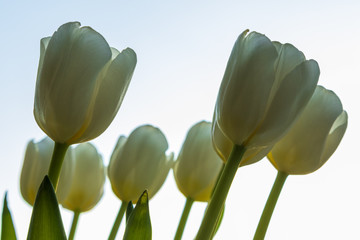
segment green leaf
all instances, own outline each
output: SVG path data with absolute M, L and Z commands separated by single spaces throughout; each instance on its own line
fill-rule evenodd
M 28 233 L 27 240 L 66 240 L 66 237 L 61 217 L 59 208 L 54 189 L 47 175 L 45 177 L 39 188 L 35 201 L 32 214 L 30 225 Z
M 130 201 L 127 206 L 126 215 L 126 222 L 128 222 L 128 220 L 134 208 L 133 207 L 132 201 Z
M 124 235 L 123 240 L 151 240 L 152 238 L 152 233 L 151 222 L 149 213 L 148 198 L 148 194 L 146 189 L 140 197 L 137 203 L 128 220 L 125 231 Z
M 17 240 L 14 226 L 10 211 L 8 207 L 7 200 L 7 191 L 5 194 L 3 207 L 2 218 L 2 225 L 1 240 Z

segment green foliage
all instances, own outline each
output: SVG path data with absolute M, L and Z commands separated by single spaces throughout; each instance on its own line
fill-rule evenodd
M 134 209 L 132 201 L 130 201 L 127 206 L 126 215 L 126 222 L 128 222 L 129 217 L 130 217 L 133 210 Z
M 135 207 L 132 211 L 127 222 L 127 223 L 124 235 L 123 240 L 151 240 L 152 238 L 152 233 L 151 222 L 149 213 L 148 198 L 148 194 L 146 189 L 140 197 Z
M 63 225 L 54 189 L 47 175 L 45 177 L 39 188 L 35 201 L 32 214 L 30 225 L 27 238 L 29 240 L 66 240 L 66 236 Z
M 2 217 L 2 223 L 1 240 L 17 240 L 14 226 L 10 211 L 8 207 L 7 200 L 7 193 L 5 193 L 3 208 Z

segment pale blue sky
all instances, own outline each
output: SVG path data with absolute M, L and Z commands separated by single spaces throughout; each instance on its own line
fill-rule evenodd
M 0 138 L 0 198 L 8 190 L 8 197 L 19 239 L 26 238 L 31 209 L 21 197 L 19 189 L 19 176 L 26 144 L 32 137 L 39 141 L 44 135 L 34 120 L 32 112 L 40 42 L 41 37 L 50 36 L 60 25 L 69 21 L 79 21 L 84 26 L 90 26 L 102 34 L 110 45 L 120 50 L 127 47 L 133 48 L 138 55 L 138 63 L 130 86 L 118 115 L 105 133 L 93 141 L 107 164 L 119 134 L 127 135 L 137 126 L 147 123 L 157 126 L 165 133 L 169 143 L 169 150 L 178 153 L 187 131 L 194 123 L 203 120 L 211 120 L 216 96 L 231 49 L 238 35 L 246 29 L 263 33 L 273 40 L 292 43 L 308 57 L 318 61 L 321 72 L 319 84 L 336 92 L 349 116 L 348 129 L 340 146 L 331 159 L 318 172 L 305 176 L 289 176 L 273 216 L 267 235 L 269 239 L 360 239 L 358 231 L 360 210 L 360 162 L 357 154 L 360 117 L 358 101 L 360 54 L 360 5 L 359 1 L 253 1 L 32 1 L 10 1 L 0 0 L 0 107 L 1 111 Z M 215 239 L 252 239 L 259 218 L 276 173 L 272 166 L 265 160 L 239 170 L 229 194 L 224 221 Z M 185 199 L 177 189 L 171 172 L 164 186 L 149 204 L 153 226 L 153 239 L 173 239 Z M 92 212 L 81 214 L 76 239 L 106 239 L 110 230 L 120 203 L 112 192 L 107 181 L 104 198 Z M 197 231 L 205 205 L 195 203 L 183 239 L 192 239 Z M 66 210 L 62 210 L 65 228 L 69 229 L 72 215 Z M 117 237 L 122 240 L 123 225 Z

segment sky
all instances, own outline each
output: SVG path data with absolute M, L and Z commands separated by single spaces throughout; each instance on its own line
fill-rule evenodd
M 169 151 L 177 155 L 188 130 L 192 125 L 202 120 L 211 120 L 217 94 L 231 49 L 238 35 L 246 29 L 263 33 L 272 40 L 291 43 L 304 53 L 307 59 L 315 59 L 319 64 L 321 73 L 319 84 L 335 92 L 339 97 L 349 117 L 348 129 L 338 149 L 325 165 L 314 173 L 303 176 L 289 176 L 280 196 L 265 239 L 360 239 L 359 227 L 360 203 L 360 161 L 357 155 L 360 114 L 358 102 L 360 51 L 360 2 L 355 0 L 335 1 L 264 1 L 140 1 L 12 1 L 0 0 L 0 110 L 0 198 L 8 190 L 8 200 L 19 239 L 26 239 L 32 209 L 21 197 L 19 185 L 20 172 L 27 142 L 32 139 L 39 141 L 45 136 L 34 120 L 33 111 L 35 85 L 40 49 L 40 39 L 52 35 L 60 25 L 70 21 L 78 21 L 84 26 L 90 26 L 103 35 L 110 45 L 120 50 L 130 46 L 136 52 L 138 61 L 130 86 L 120 109 L 113 122 L 103 134 L 91 142 L 95 145 L 107 164 L 118 137 L 122 135 L 128 135 L 139 125 L 150 124 L 160 128 L 168 139 Z M 227 199 L 224 219 L 215 239 L 252 239 L 261 213 L 277 172 L 265 158 L 259 162 L 239 169 L 235 178 Z M 170 172 L 164 186 L 149 203 L 153 230 L 153 239 L 173 239 L 186 199 L 177 189 L 172 172 Z M 106 180 L 104 197 L 92 211 L 81 214 L 75 239 L 107 239 L 120 204 Z M 198 229 L 206 204 L 195 202 L 182 239 L 193 239 Z M 72 213 L 61 207 L 65 230 L 69 231 Z M 123 223 L 116 238 L 121 240 L 125 228 Z

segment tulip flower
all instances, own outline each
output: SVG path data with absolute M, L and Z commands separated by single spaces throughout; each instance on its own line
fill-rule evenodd
M 190 128 L 174 166 L 174 175 L 178 188 L 185 196 L 190 198 L 195 201 L 201 201 L 206 202 L 209 200 L 218 175 L 223 164 L 220 158 L 216 153 L 212 146 L 211 133 L 211 123 L 203 121 L 196 124 Z
M 315 171 L 321 167 L 330 157 L 334 153 L 340 142 L 344 134 L 347 127 L 347 114 L 343 109 L 341 102 L 334 92 L 327 90 L 321 86 L 318 86 L 315 91 L 311 99 L 298 119 L 285 136 L 276 143 L 268 155 L 270 161 L 278 171 L 277 176 L 264 209 L 256 231 L 254 239 L 264 239 L 265 234 L 278 198 L 288 175 L 293 174 L 307 174 Z
M 219 178 L 219 192 L 215 191 L 204 217 L 196 239 L 209 239 L 212 233 L 237 169 L 240 164 L 244 165 L 249 164 L 261 159 L 271 148 L 288 130 L 303 110 L 314 92 L 317 84 L 320 72 L 316 61 L 306 59 L 303 53 L 290 44 L 283 44 L 271 41 L 264 35 L 246 30 L 238 38 L 234 46 L 227 64 L 216 102 L 213 124 L 217 124 L 223 135 L 233 143 L 232 152 L 224 168 L 224 179 Z
M 84 143 L 77 145 L 74 149 L 74 171 L 71 180 L 71 185 L 70 190 L 66 197 L 62 203 L 63 207 L 73 211 L 77 211 L 82 212 L 88 211 L 94 207 L 102 197 L 104 189 L 105 177 L 105 169 L 101 155 L 97 151 L 93 145 L 89 143 Z
M 179 190 L 187 197 L 184 209 L 176 233 L 175 238 L 176 240 L 181 239 L 190 210 L 194 201 L 201 201 L 205 202 L 209 201 L 218 176 L 223 165 L 222 161 L 215 151 L 212 146 L 211 133 L 211 123 L 203 121 L 201 121 L 190 128 L 174 166 L 174 176 Z
M 29 141 L 26 151 L 20 178 L 20 187 L 21 193 L 23 197 L 30 205 L 34 205 L 35 198 L 39 187 L 41 183 L 48 171 L 50 164 L 53 148 L 54 150 L 54 142 L 50 138 L 46 137 L 38 142 L 34 142 L 34 140 Z M 58 189 L 56 193 L 58 201 L 62 202 L 70 190 L 70 183 L 69 179 L 71 178 L 73 171 L 73 160 L 74 156 L 71 148 L 69 148 L 65 156 L 63 167 L 61 171 Z
M 74 171 L 71 180 L 70 190 L 66 197 L 62 203 L 63 207 L 74 212 L 74 217 L 69 236 L 69 240 L 73 239 L 80 213 L 91 210 L 100 200 L 104 192 L 105 174 L 106 176 L 105 169 L 102 158 L 93 145 L 89 143 L 81 143 L 74 150 Z
M 309 103 L 300 117 L 285 136 L 278 142 L 274 146 L 268 156 L 269 160 L 277 170 L 289 174 L 307 174 L 315 171 L 321 167 L 330 157 L 334 153 L 340 142 L 344 134 L 347 127 L 347 113 L 343 110 L 341 102 L 335 93 L 320 86 L 319 85 Z
M 173 165 L 173 153 L 167 156 L 165 152 L 168 148 L 167 140 L 161 130 L 150 125 L 144 125 L 137 128 L 130 134 L 128 138 L 121 136 L 118 141 L 112 154 L 108 168 L 108 176 L 110 180 L 113 192 L 122 202 L 120 210 L 110 235 L 109 239 L 114 239 L 128 202 L 131 201 L 135 204 L 144 190 L 147 190 L 150 198 L 154 196 L 161 187 L 167 176 L 170 169 Z
M 254 32 L 249 33 L 245 31 L 239 37 L 233 48 L 220 88 L 215 109 L 215 121 L 226 136 L 235 144 L 249 147 L 258 146 L 267 146 L 274 143 L 283 136 L 306 105 L 315 90 L 319 75 L 319 67 L 315 60 L 306 60 L 303 53 L 290 44 L 281 44 L 277 42 L 272 42 L 264 35 Z
M 118 111 L 131 79 L 136 63 L 136 54 L 132 49 L 128 48 L 121 52 L 114 48 L 110 48 L 103 36 L 89 27 L 80 27 L 80 23 L 76 22 L 63 24 L 51 37 L 41 39 L 41 50 L 36 84 L 34 110 L 35 120 L 43 131 L 56 142 L 70 144 L 88 141 L 97 137 L 109 126 Z

